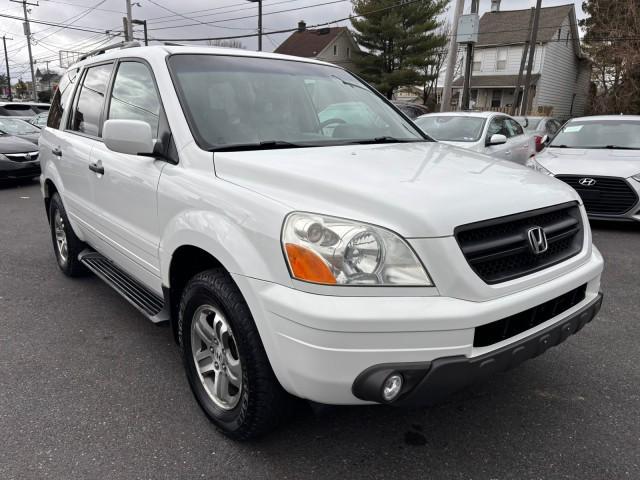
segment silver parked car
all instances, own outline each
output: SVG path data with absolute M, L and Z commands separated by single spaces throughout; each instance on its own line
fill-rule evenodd
M 566 124 L 551 142 L 548 148 L 534 159 L 529 159 L 528 166 L 538 171 L 551 175 L 569 184 L 580 194 L 590 218 L 597 219 L 619 219 L 640 221 L 640 116 L 593 116 L 573 119 Z
M 514 117 L 523 127 L 526 133 L 533 135 L 537 152 L 542 151 L 555 136 L 562 126 L 562 122 L 559 120 L 551 117 L 535 116 L 529 116 L 527 117 Z
M 452 145 L 487 154 L 495 157 L 513 161 L 517 163 L 524 164 L 536 152 L 533 137 L 525 134 L 523 127 L 513 118 L 505 114 L 493 112 L 444 112 L 424 115 L 414 121 L 424 132 L 439 141 Z

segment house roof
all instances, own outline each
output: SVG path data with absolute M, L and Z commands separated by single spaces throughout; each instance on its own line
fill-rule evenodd
M 347 27 L 329 27 L 331 28 L 313 29 L 306 30 L 301 32 L 297 31 L 293 33 L 281 44 L 274 50 L 274 53 L 291 55 L 310 58 L 317 56 L 323 50 L 335 39 L 343 32 L 348 30 Z
M 530 9 L 516 10 L 492 12 L 485 13 L 480 19 L 479 34 L 477 46 L 518 44 L 527 41 L 529 34 Z M 541 8 L 537 41 L 544 43 L 552 39 L 567 17 L 575 9 L 573 4 Z
M 472 76 L 470 82 L 472 88 L 481 88 L 504 87 L 515 88 L 518 76 L 516 75 L 480 75 L 478 76 Z M 459 76 L 453 83 L 453 87 L 462 87 L 464 78 Z M 540 74 L 533 74 L 531 77 L 531 85 L 535 85 L 540 78 Z M 524 75 L 523 77 L 523 83 L 524 81 Z

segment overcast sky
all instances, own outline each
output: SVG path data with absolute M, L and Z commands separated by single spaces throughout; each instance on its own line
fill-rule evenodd
M 33 23 L 31 29 L 35 42 L 33 54 L 39 68 L 46 69 L 45 60 L 50 60 L 49 69 L 59 69 L 58 50 L 87 51 L 107 40 L 105 30 L 122 31 L 122 18 L 125 14 L 125 0 L 39 0 L 39 6 L 31 6 L 30 19 L 71 25 L 91 32 L 64 29 Z M 257 4 L 239 0 L 133 0 L 133 18 L 149 20 L 149 37 L 166 39 L 216 37 L 256 33 L 257 28 Z M 299 20 L 305 20 L 308 25 L 320 24 L 347 17 L 351 12 L 351 0 L 263 0 L 263 28 L 265 32 L 296 27 Z M 0 31 L 14 40 L 6 40 L 13 83 L 20 77 L 27 81 L 30 77 L 25 37 L 20 20 L 0 17 Z M 5 0 L 0 0 L 0 15 L 22 16 L 22 5 Z M 290 34 L 270 34 L 263 39 L 263 50 L 271 51 Z M 507 10 L 529 8 L 535 0 L 503 0 L 501 8 Z M 573 0 L 542 0 L 543 7 L 571 3 Z M 241 40 L 250 49 L 257 49 L 257 41 L 254 37 Z M 491 0 L 480 0 L 480 13 L 486 12 L 490 8 Z M 578 17 L 583 17 L 580 0 L 574 0 Z M 142 27 L 136 27 L 136 36 L 142 36 Z M 348 25 L 349 21 L 341 21 L 330 25 Z M 6 72 L 5 64 L 1 61 L 0 72 Z M 471 1 L 467 0 L 467 11 Z M 170 11 L 184 15 L 177 16 Z

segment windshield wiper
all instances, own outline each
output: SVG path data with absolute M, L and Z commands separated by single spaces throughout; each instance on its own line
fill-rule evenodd
M 608 145 L 601 147 L 596 147 L 598 148 L 607 149 L 626 150 L 640 150 L 640 147 L 629 147 L 614 145 Z
M 255 143 L 233 144 L 223 145 L 209 149 L 210 152 L 231 151 L 267 150 L 272 149 L 301 148 L 311 147 L 312 145 L 299 144 L 278 140 L 269 140 Z
M 548 146 L 552 148 L 573 148 L 575 147 L 570 147 L 564 144 L 558 145 L 554 145 L 552 144 Z
M 416 138 L 417 139 L 401 139 L 390 136 L 380 136 L 372 139 L 356 140 L 348 142 L 354 144 L 378 144 L 401 143 L 426 142 L 429 140 Z

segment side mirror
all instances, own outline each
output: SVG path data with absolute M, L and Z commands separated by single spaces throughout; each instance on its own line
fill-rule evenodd
M 550 142 L 550 137 L 548 135 L 544 135 L 541 140 L 541 144 L 546 145 Z
M 102 135 L 104 143 L 110 150 L 121 153 L 133 155 L 149 155 L 153 153 L 154 147 L 153 137 L 150 125 L 146 122 L 135 120 L 113 120 L 108 120 L 104 123 Z
M 501 145 L 506 143 L 508 138 L 504 135 L 500 134 L 495 134 L 490 137 L 490 138 L 487 143 L 487 146 Z

